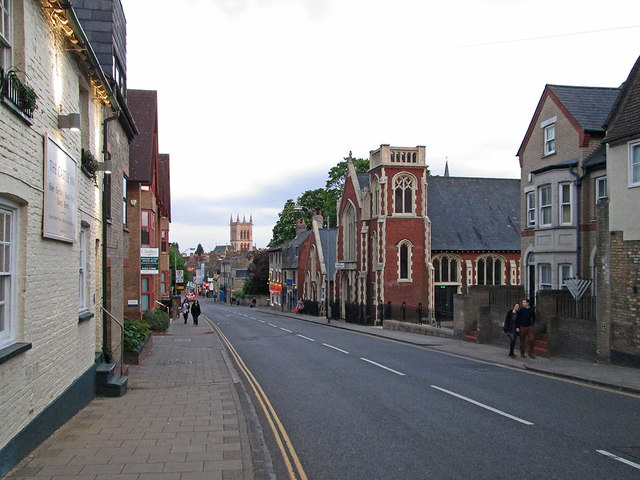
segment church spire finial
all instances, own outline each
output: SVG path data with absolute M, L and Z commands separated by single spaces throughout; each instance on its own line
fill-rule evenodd
M 450 176 L 449 174 L 448 159 L 449 158 L 445 157 L 445 166 L 444 177 L 448 177 Z

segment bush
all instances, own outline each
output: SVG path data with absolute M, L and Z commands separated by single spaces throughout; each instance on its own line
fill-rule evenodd
M 124 348 L 128 351 L 137 351 L 146 338 L 150 333 L 149 325 L 144 321 L 135 321 L 125 316 L 124 321 Z
M 160 309 L 154 308 L 153 310 L 147 311 L 143 314 L 142 320 L 147 323 L 152 331 L 161 332 L 167 332 L 169 325 L 169 317 L 168 313 Z

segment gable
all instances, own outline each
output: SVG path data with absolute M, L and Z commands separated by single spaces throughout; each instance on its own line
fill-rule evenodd
M 607 132 L 604 142 L 608 143 L 626 138 L 633 137 L 640 135 L 640 57 L 638 57 L 623 86 L 610 115 L 606 122 Z
M 547 102 L 552 102 L 569 121 L 580 135 L 580 145 L 583 145 L 588 132 L 604 133 L 604 124 L 619 93 L 619 88 L 597 87 L 584 87 L 553 85 L 547 84 L 537 106 L 524 138 L 517 153 L 521 168 L 523 167 L 522 156 L 534 130 L 540 124 L 540 115 Z

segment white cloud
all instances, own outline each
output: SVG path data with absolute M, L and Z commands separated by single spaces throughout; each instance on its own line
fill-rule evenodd
M 616 28 L 640 15 L 640 1 L 612 0 L 604 6 L 595 0 L 537 1 L 472 0 L 439 3 L 411 0 L 188 0 L 177 3 L 164 0 L 122 0 L 128 22 L 128 81 L 131 88 L 158 89 L 160 151 L 171 154 L 172 237 L 182 244 L 228 242 L 229 215 L 253 215 L 255 244 L 266 247 L 279 211 L 287 198 L 295 198 L 307 189 L 324 187 L 327 171 L 351 151 L 361 158 L 384 142 L 399 146 L 427 145 L 427 162 L 434 174 L 442 174 L 447 157 L 451 175 L 513 177 L 520 176 L 516 154 L 545 83 L 603 86 L 617 86 L 624 81 L 638 54 L 638 28 L 565 36 L 556 35 Z

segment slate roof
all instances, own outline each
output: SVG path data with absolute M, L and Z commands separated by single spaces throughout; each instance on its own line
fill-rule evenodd
M 299 234 L 292 240 L 282 249 L 283 253 L 282 258 L 282 269 L 294 269 L 298 268 L 298 256 L 296 255 L 297 251 L 300 246 L 313 231 L 305 230 Z
M 215 254 L 224 254 L 229 250 L 231 249 L 231 246 L 229 245 L 217 245 L 214 249 L 212 253 Z
M 559 85 L 547 85 L 549 87 L 585 131 L 604 132 L 604 124 L 620 92 L 620 88 L 591 87 L 567 86 Z
M 520 227 L 520 180 L 516 179 L 449 177 L 428 176 L 428 215 L 432 224 L 432 251 L 517 251 L 521 250 Z
M 370 186 L 370 181 L 369 174 L 367 173 L 357 173 L 358 182 L 361 190 Z
M 335 272 L 336 254 L 337 229 L 319 229 L 319 232 L 321 244 L 328 275 L 330 279 L 334 279 Z
M 631 70 L 627 79 L 623 85 L 619 96 L 606 123 L 607 129 L 607 134 L 604 140 L 607 143 L 626 138 L 636 136 L 640 134 L 640 56 Z

